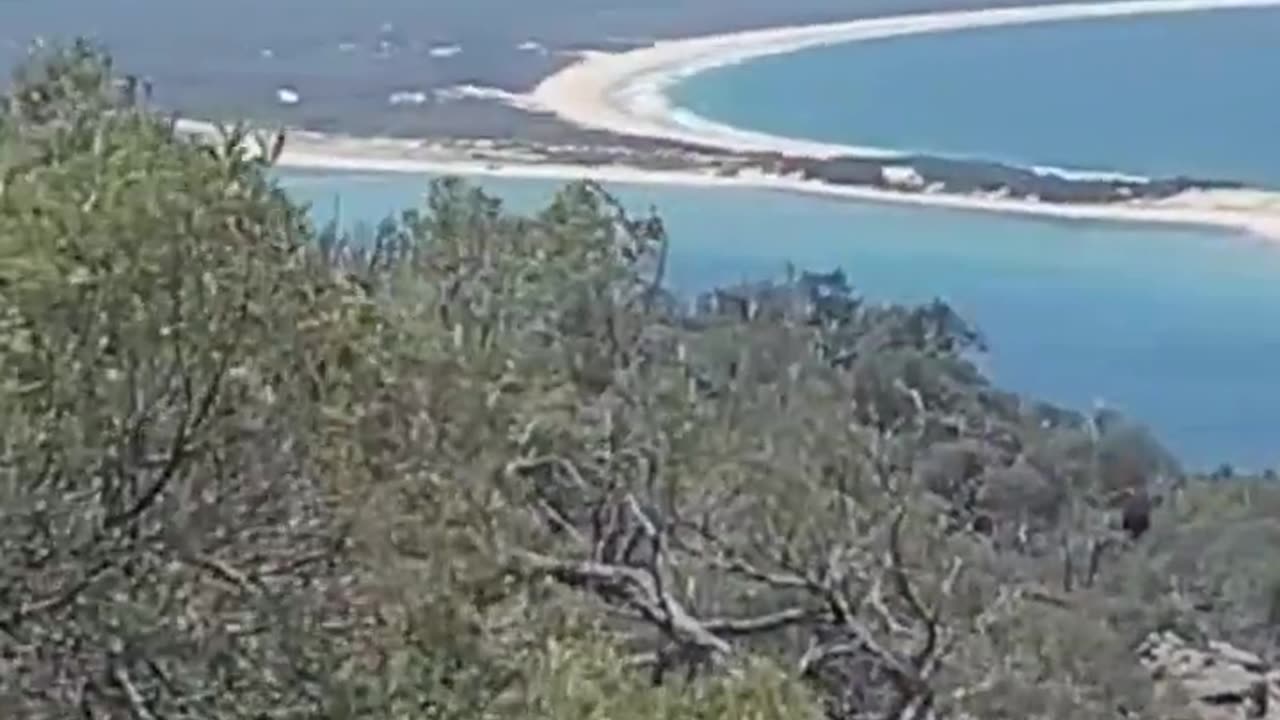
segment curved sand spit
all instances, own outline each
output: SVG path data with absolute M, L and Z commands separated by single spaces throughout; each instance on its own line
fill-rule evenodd
M 575 125 L 619 133 L 694 143 L 728 150 L 775 152 L 814 157 L 827 157 L 850 154 L 892 156 L 894 151 L 799 140 L 743 130 L 693 116 L 672 107 L 663 93 L 671 85 L 696 73 L 765 56 L 787 53 L 814 47 L 918 34 L 1025 24 L 1212 10 L 1280 6 L 1280 0 L 1126 0 L 1118 2 L 1086 3 L 943 12 L 884 17 L 829 24 L 778 28 L 661 42 L 653 46 L 622 53 L 593 53 L 541 82 L 530 96 L 536 105 Z
M 787 27 L 662 42 L 646 48 L 616 54 L 594 53 L 544 80 L 529 96 L 533 103 L 575 125 L 623 134 L 665 139 L 742 152 L 764 151 L 821 158 L 842 155 L 893 157 L 893 151 L 799 140 L 748 131 L 702 119 L 671 107 L 663 92 L 673 84 L 695 73 L 764 56 L 827 45 L 923 33 L 1057 21 L 1123 17 L 1221 9 L 1279 6 L 1280 0 L 1127 0 L 1119 2 L 1087 3 L 944 12 L 867 19 L 821 25 Z M 1118 205 L 1073 206 L 950 195 L 924 195 L 834 186 L 816 182 L 764 177 L 753 178 L 752 183 L 850 197 L 1071 217 L 1157 221 L 1228 226 L 1280 238 L 1280 194 L 1258 191 L 1212 191 L 1188 193 L 1169 200 Z
M 1053 21 L 1280 5 L 1280 0 L 1127 0 L 1115 2 L 944 12 L 859 20 L 833 24 L 782 28 L 662 42 L 650 47 L 616 54 L 588 53 L 581 60 L 544 80 L 525 100 L 574 124 L 617 133 L 683 141 L 730 151 L 773 151 L 810 157 L 888 152 L 777 137 L 684 117 L 668 105 L 662 90 L 689 74 L 758 57 L 829 44 L 922 33 Z M 755 172 L 724 176 L 707 170 L 653 171 L 619 165 L 593 167 L 520 160 L 480 161 L 431 143 L 385 138 L 357 138 L 302 132 L 292 134 L 280 161 L 281 166 L 362 171 L 459 174 L 552 179 L 591 178 L 608 182 L 761 188 L 855 199 L 1076 219 L 1110 220 L 1226 227 L 1280 240 L 1280 193 L 1256 190 L 1189 191 L 1166 200 L 1100 204 L 1054 204 L 1021 199 L 939 193 L 904 192 L 842 185 Z M 212 132 L 208 124 L 185 120 L 184 125 L 193 132 Z

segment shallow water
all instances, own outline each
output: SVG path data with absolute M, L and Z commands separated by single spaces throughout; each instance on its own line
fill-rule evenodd
M 948 210 L 907 208 L 827 200 L 760 191 L 647 187 L 616 187 L 629 206 L 642 210 L 655 204 L 673 234 L 670 281 L 678 290 L 691 291 L 717 284 L 778 275 L 788 259 L 801 268 L 826 269 L 841 265 L 867 296 L 888 301 L 922 301 L 941 295 L 986 331 L 994 351 L 983 363 L 1000 385 L 1084 410 L 1100 398 L 1149 424 L 1190 463 L 1206 467 L 1228 461 L 1243 467 L 1280 466 L 1280 282 L 1280 247 L 1215 232 L 1090 223 L 1056 222 Z M 373 221 L 418 201 L 427 184 L 424 177 L 309 173 L 285 175 L 283 182 L 297 198 L 314 203 L 317 218 L 330 217 L 335 196 L 340 197 L 344 221 Z M 556 185 L 542 181 L 487 180 L 483 183 L 518 208 L 533 208 L 548 197 Z
M 1273 71 L 1280 63 L 1280 8 L 1227 10 L 1119 19 L 1074 21 L 904 37 L 816 49 L 713 70 L 678 85 L 673 98 L 682 106 L 708 118 L 771 133 L 829 141 L 1061 167 L 1233 179 L 1280 188 L 1280 76 Z

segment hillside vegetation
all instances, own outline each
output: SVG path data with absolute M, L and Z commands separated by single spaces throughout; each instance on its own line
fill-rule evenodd
M 1139 662 L 1136 648 L 1155 631 L 1229 642 L 1272 660 L 1280 646 L 1280 494 L 1272 483 L 1192 477 L 1137 424 L 1105 412 L 1087 417 L 995 389 L 971 364 L 983 338 L 945 305 L 882 306 L 860 299 L 842 273 L 806 273 L 709 294 L 691 307 L 663 290 L 667 239 L 659 217 L 629 215 L 600 186 L 570 184 L 536 215 L 515 215 L 482 190 L 455 179 L 434 183 L 424 203 L 355 244 L 338 228 L 318 228 L 273 182 L 270 166 L 283 141 L 230 130 L 219 144 L 182 139 L 92 47 L 80 45 L 45 56 L 22 72 L 0 112 L 0 716 L 18 719 L 346 719 L 745 720 L 970 718 L 1186 718 L 1187 700 L 1161 690 Z

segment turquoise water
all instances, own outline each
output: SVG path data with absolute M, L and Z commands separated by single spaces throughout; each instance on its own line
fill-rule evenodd
M 867 296 L 888 301 L 922 301 L 941 295 L 987 332 L 993 350 L 984 368 L 1003 386 L 1083 410 L 1100 398 L 1149 424 L 1191 464 L 1206 467 L 1228 461 L 1243 467 L 1280 466 L 1280 247 L 1217 232 L 1084 223 L 1062 223 L 976 213 L 852 203 L 759 191 L 641 187 L 616 187 L 626 204 L 641 211 L 654 204 L 667 222 L 673 239 L 671 281 L 678 290 L 691 291 L 717 284 L 777 275 L 788 260 L 811 270 L 843 266 Z M 282 179 L 297 197 L 313 204 L 318 219 L 330 217 L 334 196 L 341 196 L 344 221 L 373 221 L 419 201 L 428 179 L 414 176 L 327 174 L 291 174 Z M 555 186 L 546 182 L 484 180 L 484 184 L 518 208 L 532 208 L 547 198 Z
M 1280 9 L 1247 9 L 1121 19 L 1077 21 L 898 38 L 810 50 L 711 71 L 680 84 L 672 94 L 679 104 L 711 119 L 778 134 L 837 142 L 1060 167 L 1234 179 L 1280 188 Z

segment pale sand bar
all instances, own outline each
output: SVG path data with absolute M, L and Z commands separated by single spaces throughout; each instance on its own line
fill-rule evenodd
M 822 46 L 929 33 L 1060 21 L 1128 17 L 1146 15 L 1280 6 L 1280 0 L 1126 0 L 1118 2 L 1086 3 L 943 12 L 884 17 L 829 24 L 778 28 L 662 42 L 650 47 L 617 54 L 595 53 L 585 55 L 581 61 L 543 80 L 531 95 L 532 104 L 581 127 L 703 145 L 741 152 L 771 152 L 822 158 L 843 155 L 890 157 L 898 154 L 891 150 L 807 141 L 753 132 L 713 122 L 673 108 L 663 93 L 673 84 L 696 73 L 757 58 Z
M 885 156 L 888 151 L 811 142 L 750 132 L 708 122 L 683 118 L 668 103 L 662 90 L 693 73 L 754 58 L 825 45 L 905 35 L 1043 22 L 1280 5 L 1280 0 L 1129 0 L 1121 2 L 1076 4 L 933 13 L 860 20 L 832 24 L 782 28 L 662 42 L 651 47 L 620 53 L 587 53 L 576 63 L 544 80 L 528 97 L 527 102 L 580 126 L 619 134 L 673 140 L 731 152 L 769 152 L 820 158 L 840 155 Z M 1190 191 L 1167 199 L 1093 204 L 1054 204 L 1028 199 L 879 189 L 752 172 L 726 176 L 704 168 L 685 171 L 656 171 L 619 165 L 591 166 L 522 160 L 517 157 L 478 161 L 443 145 L 397 139 L 340 137 L 305 132 L 292 134 L 279 164 L 287 167 L 558 179 L 588 178 L 619 183 L 761 188 L 867 201 L 900 203 L 1062 218 L 1225 227 L 1280 240 L 1280 193 L 1257 190 Z M 200 123 L 188 123 L 189 129 L 199 129 Z
M 659 184 L 710 187 L 770 189 L 862 201 L 887 202 L 1079 220 L 1098 220 L 1230 228 L 1280 241 L 1280 194 L 1260 191 L 1192 191 L 1163 201 L 1140 203 L 1084 204 L 1053 204 L 998 197 L 900 192 L 752 172 L 725 177 L 709 169 L 667 171 L 647 170 L 620 165 L 588 166 L 535 162 L 475 160 L 447 148 L 407 140 L 344 137 L 307 133 L 293 133 L 279 162 L 284 167 L 354 171 L 468 175 L 534 179 L 588 179 L 617 184 Z
M 544 80 L 531 95 L 535 104 L 580 127 L 695 144 L 739 152 L 770 152 L 821 158 L 849 155 L 865 157 L 894 157 L 894 151 L 807 141 L 748 131 L 702 119 L 671 107 L 664 93 L 671 85 L 695 73 L 756 58 L 821 46 L 907 35 L 1057 21 L 1112 18 L 1197 11 L 1278 6 L 1280 0 L 1132 0 L 1120 2 L 1023 7 L 896 16 L 821 25 L 789 27 L 671 41 L 624 53 L 586 55 L 581 61 Z M 1166 200 L 1098 205 L 1056 205 L 1027 200 L 887 191 L 867 188 L 833 187 L 822 183 L 760 177 L 755 183 L 847 197 L 1064 217 L 1205 224 L 1230 227 L 1280 240 L 1280 194 L 1263 191 L 1223 190 L 1188 192 Z

